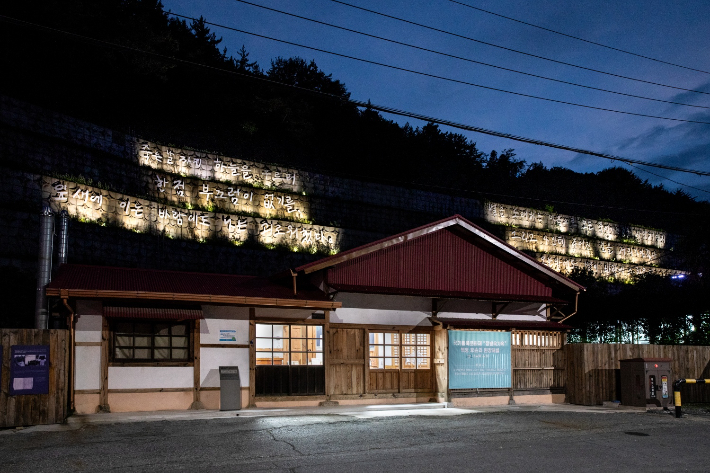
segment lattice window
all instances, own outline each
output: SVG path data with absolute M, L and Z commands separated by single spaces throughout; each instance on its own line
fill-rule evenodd
M 190 349 L 189 322 L 169 323 L 165 322 L 129 321 L 112 323 L 112 359 L 117 362 L 137 362 L 188 361 Z
M 292 325 L 270 324 L 256 324 L 256 365 L 323 365 L 323 326 L 317 325 Z
M 387 370 L 404 369 L 430 369 L 431 350 L 430 345 L 430 334 L 424 333 L 404 334 L 384 332 L 370 332 L 369 339 L 370 369 L 383 369 Z

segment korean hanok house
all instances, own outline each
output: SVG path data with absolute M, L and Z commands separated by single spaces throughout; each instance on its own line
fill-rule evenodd
M 455 406 L 491 404 L 564 402 L 564 390 L 551 361 L 564 342 L 568 327 L 559 323 L 575 313 L 580 285 L 541 264 L 458 215 L 265 278 L 64 264 L 46 290 L 48 297 L 61 298 L 75 318 L 73 400 L 77 413 L 141 411 L 220 407 L 219 366 L 239 366 L 242 407 L 317 406 L 325 402 L 347 404 L 450 402 Z M 521 356 L 535 352 L 535 363 Z

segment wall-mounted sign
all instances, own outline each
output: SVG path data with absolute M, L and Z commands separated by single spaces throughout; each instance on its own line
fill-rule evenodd
M 458 330 L 448 330 L 449 340 L 449 389 L 502 388 L 511 388 L 511 332 L 464 331 Z
M 11 346 L 10 375 L 10 395 L 37 394 L 48 394 L 49 390 L 49 346 L 45 345 Z
M 333 253 L 339 250 L 341 231 L 336 228 L 302 223 L 291 221 L 189 209 L 169 205 L 63 180 L 44 178 L 43 195 L 55 211 L 66 210 L 73 217 L 112 224 L 136 231 L 167 235 L 172 238 L 184 238 L 204 241 L 211 238 L 222 238 L 239 244 L 248 240 L 268 245 L 285 245 L 292 249 L 317 250 Z
M 219 334 L 219 341 L 222 342 L 236 342 L 237 338 L 236 340 L 237 331 L 232 329 L 220 329 Z

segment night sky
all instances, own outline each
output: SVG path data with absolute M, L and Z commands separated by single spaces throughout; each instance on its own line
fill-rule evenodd
M 481 62 L 584 85 L 661 100 L 710 107 L 710 4 L 707 0 L 686 1 L 634 0 L 598 1 L 458 0 L 465 3 L 516 19 L 631 52 L 709 72 L 697 72 L 625 54 L 485 13 L 445 0 L 343 0 L 351 4 L 463 36 L 555 60 L 671 86 L 705 92 L 701 94 L 622 79 L 518 54 L 362 11 L 328 0 L 251 0 L 257 4 L 363 32 Z M 523 97 L 386 68 L 211 26 L 230 55 L 236 56 L 242 44 L 263 69 L 268 69 L 273 58 L 298 56 L 315 61 L 322 70 L 345 83 L 352 98 L 460 123 L 629 158 L 710 172 L 710 124 L 687 123 L 601 111 Z M 627 97 L 544 80 L 409 48 L 277 13 L 232 0 L 163 0 L 164 9 L 255 33 L 381 63 L 485 86 L 590 106 L 679 119 L 710 122 L 710 108 L 696 108 Z M 483 152 L 514 148 L 519 158 L 551 166 L 564 166 L 579 172 L 597 171 L 621 163 L 444 127 L 471 138 Z M 644 180 L 673 189 L 679 188 L 701 200 L 710 200 L 710 178 L 643 167 L 663 178 L 629 167 Z M 423 122 L 385 114 L 396 122 L 422 126 Z M 704 190 L 680 186 L 663 177 Z

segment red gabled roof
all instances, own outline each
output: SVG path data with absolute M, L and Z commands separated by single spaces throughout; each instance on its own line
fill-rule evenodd
M 559 300 L 552 294 L 561 288 L 566 294 L 579 292 L 583 287 L 514 248 L 495 236 L 460 216 L 451 217 L 296 268 L 298 272 L 307 273 L 329 268 L 327 282 L 332 287 L 346 287 L 353 292 L 363 292 L 427 294 L 444 297 L 448 294 L 461 294 L 465 297 L 482 297 L 486 299 L 552 301 Z
M 257 305 L 330 308 L 340 307 L 340 303 L 330 301 L 324 293 L 314 288 L 299 288 L 298 294 L 294 295 L 292 285 L 278 284 L 265 278 L 249 276 L 128 268 L 65 264 L 60 267 L 56 276 L 47 286 L 47 295 L 52 296 L 115 298 L 124 299 L 172 300 Z

